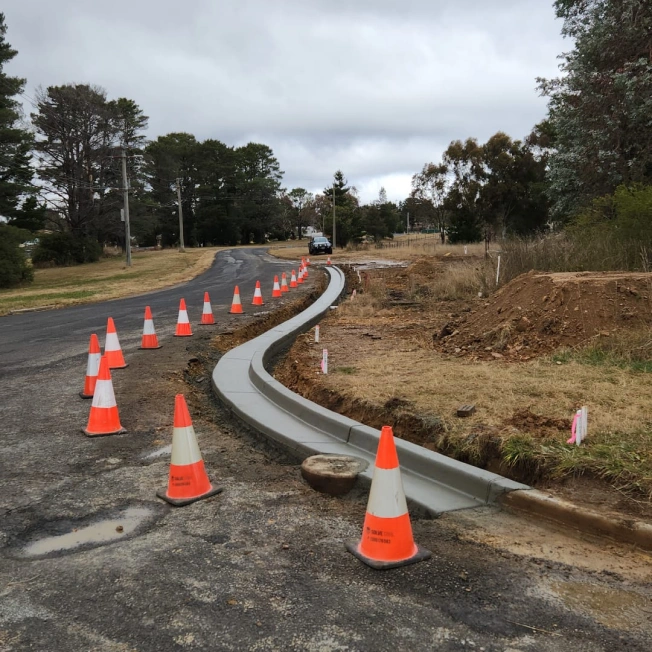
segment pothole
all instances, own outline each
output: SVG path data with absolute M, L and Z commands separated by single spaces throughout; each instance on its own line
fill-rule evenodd
M 159 505 L 137 505 L 95 514 L 78 520 L 68 519 L 48 522 L 32 528 L 24 533 L 12 546 L 12 556 L 28 559 L 69 554 L 115 543 L 143 533 L 167 510 Z

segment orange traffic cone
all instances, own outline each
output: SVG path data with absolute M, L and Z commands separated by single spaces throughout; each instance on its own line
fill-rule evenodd
M 121 426 L 107 358 L 105 354 L 101 359 L 87 427 L 82 431 L 88 436 L 101 436 L 126 433 L 125 429 Z
M 151 310 L 149 306 L 146 306 L 145 310 L 143 331 L 140 349 L 159 349 L 161 346 L 158 341 L 153 322 Z
M 156 495 L 160 498 L 175 506 L 183 506 L 219 493 L 223 490 L 212 485 L 206 473 L 194 430 L 185 399 L 183 394 L 177 394 L 175 400 L 175 406 L 173 428 L 172 451 L 168 485 L 167 490 L 159 490 Z
M 188 317 L 185 301 L 183 298 L 180 301 L 180 305 L 179 309 L 178 320 L 174 336 L 183 337 L 192 336 L 192 332 Z
M 127 364 L 124 359 L 118 338 L 115 326 L 113 319 L 109 317 L 107 323 L 107 328 L 105 342 L 105 349 L 104 354 L 107 358 L 110 369 L 125 368 Z
M 282 296 L 281 289 L 279 285 L 278 276 L 274 276 L 274 281 L 272 293 L 272 298 L 279 298 Z
M 287 277 L 285 272 L 282 273 L 281 282 L 281 293 L 285 293 L 289 292 L 289 290 L 287 282 Z
M 298 284 L 302 284 L 304 281 L 304 268 L 300 266 L 298 274 L 297 281 Z
M 360 560 L 374 569 L 387 569 L 415 563 L 430 558 L 430 552 L 417 546 L 414 542 L 400 471 L 399 464 L 391 426 L 383 426 L 381 433 L 361 540 L 358 544 L 346 544 L 347 549 Z
M 303 265 L 303 277 L 304 279 L 308 278 L 308 265 L 309 264 L 305 263 Z
M 254 296 L 253 298 L 252 305 L 260 306 L 264 305 L 261 289 L 260 282 L 258 281 L 257 280 L 256 284 Z
M 306 266 L 310 266 L 311 265 L 309 257 L 307 257 L 306 260 Z
M 291 275 L 290 288 L 296 288 L 298 285 L 296 274 L 294 269 L 293 268 Z
M 208 292 L 204 292 L 204 296 L 203 311 L 200 323 L 200 325 L 211 325 L 215 323 L 209 296 Z
M 328 256 L 327 261 L 327 265 L 331 265 L 332 263 L 331 264 L 331 260 L 330 256 Z
M 90 335 L 89 351 L 85 381 L 83 390 L 79 393 L 80 397 L 85 399 L 94 397 L 93 396 L 99 371 L 99 367 L 101 355 L 100 347 L 98 338 L 96 334 Z
M 243 310 L 240 297 L 239 288 L 236 284 L 234 291 L 234 294 L 231 308 L 229 312 L 232 314 L 243 314 Z

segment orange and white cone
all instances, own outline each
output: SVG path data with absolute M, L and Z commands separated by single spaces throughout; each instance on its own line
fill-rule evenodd
M 304 262 L 303 267 L 303 277 L 304 279 L 308 278 L 308 264 Z
M 272 293 L 272 298 L 279 298 L 282 296 L 281 289 L 279 283 L 278 276 L 274 275 L 274 281 Z
M 183 506 L 219 493 L 224 489 L 212 485 L 206 473 L 203 461 L 185 399 L 184 394 L 177 394 L 175 400 L 171 462 L 169 472 L 169 479 L 167 489 L 158 491 L 156 496 L 175 506 Z
M 384 426 L 381 432 L 361 540 L 356 544 L 346 544 L 347 549 L 360 560 L 374 569 L 386 569 L 407 565 L 430 558 L 430 552 L 417 546 L 414 542 L 410 520 L 401 477 L 397 453 L 391 426 Z
M 160 349 L 161 347 L 158 341 L 157 335 L 155 331 L 151 310 L 149 306 L 146 306 L 145 310 L 143 331 L 140 349 Z
M 192 336 L 192 332 L 188 316 L 185 301 L 183 298 L 180 301 L 180 305 L 179 309 L 178 320 L 176 328 L 174 335 L 178 337 L 183 337 Z
M 211 325 L 215 324 L 215 322 L 208 292 L 205 292 L 204 295 L 203 310 L 200 325 Z
M 261 289 L 260 282 L 257 280 L 256 284 L 254 296 L 252 301 L 252 305 L 260 306 L 264 305 Z
M 125 368 L 127 364 L 124 359 L 118 338 L 113 318 L 109 317 L 107 322 L 107 326 L 105 342 L 105 349 L 104 354 L 107 358 L 110 369 Z
M 311 265 L 309 257 L 307 257 L 306 260 L 306 266 L 310 266 Z
M 296 274 L 294 269 L 293 268 L 291 275 L 290 288 L 294 288 L 298 287 L 298 284 Z
M 231 314 L 243 314 L 243 310 L 240 297 L 239 288 L 236 284 L 234 291 L 234 294 L 231 308 L 229 312 Z
M 108 360 L 105 354 L 101 359 L 87 427 L 83 431 L 88 437 L 101 436 L 126 433 L 126 431 L 121 425 L 109 368 Z
M 281 293 L 285 293 L 289 292 L 289 288 L 287 282 L 287 277 L 285 272 L 282 273 L 281 282 Z
M 85 399 L 92 398 L 94 393 L 98 374 L 101 356 L 101 352 L 98 338 L 96 334 L 90 335 L 89 352 L 84 387 L 80 393 L 80 397 Z
M 303 284 L 304 280 L 304 268 L 300 266 L 297 279 L 297 283 L 299 284 Z
M 330 265 L 331 265 L 331 259 L 329 255 L 327 258 L 327 263 L 325 264 Z

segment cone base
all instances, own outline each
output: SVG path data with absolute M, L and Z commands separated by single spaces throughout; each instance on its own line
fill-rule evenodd
M 162 345 L 158 345 L 156 346 L 147 346 L 145 347 L 141 346 L 137 348 L 140 350 L 154 350 L 162 348 Z
M 97 437 L 114 435 L 127 433 L 126 429 L 121 427 L 120 429 L 114 431 L 108 432 L 92 432 L 86 429 L 82 429 L 82 431 L 86 436 L 91 437 Z
M 369 558 L 361 554 L 358 549 L 359 543 L 346 543 L 345 545 L 347 550 L 361 561 L 375 570 L 385 570 L 405 566 L 429 559 L 433 554 L 429 551 L 422 548 L 417 545 L 417 552 L 407 559 L 396 561 L 381 561 Z
M 176 333 L 175 332 L 174 337 L 191 337 L 192 335 L 192 333 Z
M 128 365 L 128 363 L 123 363 L 125 364 L 115 366 L 109 365 L 109 369 L 111 370 L 120 369 L 126 368 Z
M 240 310 L 231 310 L 230 309 L 229 314 L 244 314 L 244 312 L 241 308 Z
M 156 492 L 156 496 L 174 506 L 184 506 L 195 502 L 218 494 L 223 491 L 223 487 L 213 487 L 207 492 L 198 496 L 190 498 L 170 498 L 167 494 L 167 487 Z
M 93 394 L 87 394 L 83 392 L 85 391 L 81 391 L 80 390 L 79 395 L 82 399 L 91 399 L 93 398 Z
M 216 322 L 214 321 L 210 322 L 200 322 L 199 325 L 202 326 L 215 325 Z

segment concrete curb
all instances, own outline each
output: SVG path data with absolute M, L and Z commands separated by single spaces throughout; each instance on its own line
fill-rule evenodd
M 330 276 L 329 286 L 320 298 L 300 314 L 254 339 L 226 353 L 220 360 L 212 373 L 212 384 L 217 396 L 241 419 L 303 459 L 309 455 L 334 453 L 353 456 L 364 460 L 369 466 L 358 476 L 364 484 L 371 481 L 379 435 L 378 431 L 322 407 L 290 391 L 267 372 L 266 367 L 273 357 L 298 335 L 317 323 L 339 298 L 344 288 L 344 273 L 336 267 L 329 267 L 325 270 Z M 529 489 L 527 486 L 460 462 L 400 439 L 396 439 L 406 497 L 413 508 L 427 515 L 436 516 L 443 512 L 495 503 L 499 496 L 507 492 Z
M 527 491 L 516 491 L 500 496 L 498 501 L 501 506 L 508 511 L 521 514 L 527 514 L 543 518 L 579 531 L 592 535 L 609 538 L 620 543 L 636 545 L 644 550 L 652 551 L 652 525 L 643 522 L 630 519 L 616 519 L 588 510 L 577 505 L 554 497 L 537 490 L 531 489 Z

